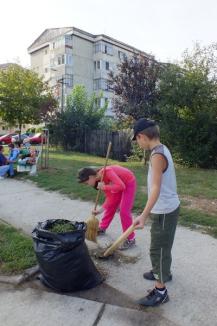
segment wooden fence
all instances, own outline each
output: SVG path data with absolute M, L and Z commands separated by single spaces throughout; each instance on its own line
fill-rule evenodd
M 85 131 L 82 136 L 76 137 L 75 141 L 75 145 L 74 149 L 80 152 L 87 153 L 99 156 L 105 156 L 106 154 L 109 141 L 113 142 L 112 143 L 112 148 L 110 157 L 122 161 L 126 161 L 127 156 L 129 156 L 131 152 L 131 146 L 130 133 L 128 130 L 118 131 L 94 130 L 90 131 Z

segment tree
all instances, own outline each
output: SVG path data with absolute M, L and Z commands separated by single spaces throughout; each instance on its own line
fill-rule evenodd
M 101 121 L 103 121 L 104 116 L 107 105 L 101 108 L 99 104 L 102 95 L 97 96 L 96 93 L 89 97 L 84 86 L 80 85 L 76 85 L 73 89 L 71 94 L 67 98 L 67 104 L 65 112 L 58 112 L 55 119 L 50 127 L 51 129 L 52 141 L 55 143 L 61 143 L 66 150 L 70 148 L 76 149 L 76 145 L 78 148 L 83 140 L 85 131 L 92 129 L 97 129 L 100 127 Z
M 136 119 L 143 117 L 155 118 L 158 113 L 156 106 L 158 95 L 158 78 L 160 70 L 160 65 L 153 58 L 149 58 L 142 55 L 135 55 L 129 58 L 125 57 L 123 61 L 118 66 L 118 71 L 116 75 L 112 72 L 110 74 L 110 79 L 109 83 L 111 90 L 113 90 L 115 96 L 113 102 L 113 109 L 117 116 L 122 119 L 128 117 Z
M 5 70 L 0 70 L 0 117 L 5 121 L 11 125 L 18 124 L 20 133 L 21 133 L 22 124 L 39 123 L 49 119 L 57 104 L 47 84 L 34 72 L 17 65 L 11 65 Z
M 166 143 L 172 147 L 175 152 L 178 159 L 190 165 L 196 165 L 204 168 L 217 166 L 217 78 L 216 80 L 217 59 L 215 52 L 217 48 L 215 44 L 208 47 L 202 47 L 197 43 L 192 52 L 186 51 L 183 56 L 183 61 L 179 64 L 174 65 L 172 64 L 167 65 L 161 77 L 160 88 L 160 100 L 162 135 Z

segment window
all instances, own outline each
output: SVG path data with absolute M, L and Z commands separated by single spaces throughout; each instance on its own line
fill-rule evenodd
M 65 46 L 67 46 L 71 48 L 72 48 L 72 35 L 66 35 L 65 38 Z
M 94 61 L 94 70 L 99 69 L 100 69 L 101 65 L 100 61 Z
M 55 47 L 55 42 L 53 42 L 53 49 L 55 49 L 56 45 Z
M 118 55 L 120 60 L 126 60 L 127 59 L 127 55 L 123 52 L 122 51 L 118 51 Z
M 47 55 L 47 49 L 45 49 L 45 55 Z
M 64 83 L 65 83 L 67 87 L 72 87 L 73 85 L 73 75 L 71 74 L 66 74 L 64 78 Z
M 68 65 L 72 65 L 72 55 L 71 54 L 67 54 L 66 57 L 66 64 Z
M 106 70 L 109 70 L 109 61 L 108 63 L 106 60 L 105 65 Z
M 63 54 L 64 55 L 59 55 L 57 59 L 58 65 L 66 64 L 65 63 L 65 55 Z
M 103 44 L 103 47 L 102 52 L 106 54 L 113 55 L 113 49 L 111 45 L 107 44 Z
M 112 45 L 106 43 L 98 42 L 97 42 L 94 47 L 94 53 L 96 53 L 101 52 L 106 54 L 113 55 L 113 49 Z
M 95 79 L 94 82 L 94 90 L 103 90 L 107 91 L 109 90 L 108 83 L 106 79 L 102 79 L 103 78 L 99 79 Z
M 46 68 L 44 70 L 46 74 L 48 72 L 48 68 Z
M 101 43 L 99 42 L 97 42 L 94 47 L 94 52 L 96 53 L 101 52 Z
M 100 88 L 100 79 L 96 79 L 95 81 L 94 79 L 94 90 L 99 90 Z
M 95 101 L 95 105 L 98 107 L 102 106 L 101 105 L 101 100 L 100 102 L 101 99 L 100 98 L 96 98 Z

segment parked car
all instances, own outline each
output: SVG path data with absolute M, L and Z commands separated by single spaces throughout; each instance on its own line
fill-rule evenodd
M 28 138 L 30 138 L 30 144 L 41 144 L 42 140 L 42 133 L 38 133 L 36 134 L 33 136 Z
M 35 134 L 24 133 L 22 134 L 21 135 L 21 141 L 25 140 L 24 139 L 29 137 L 29 138 L 33 136 Z M 15 134 L 17 135 L 12 136 L 12 142 L 15 142 L 20 140 L 19 138 L 19 134 Z
M 13 133 L 9 133 L 11 134 L 7 134 L 0 137 L 0 144 L 1 144 L 3 145 L 12 143 L 12 137 L 17 134 Z

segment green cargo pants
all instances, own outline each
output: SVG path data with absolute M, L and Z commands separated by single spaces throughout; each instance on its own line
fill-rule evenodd
M 172 212 L 168 214 L 151 214 L 152 225 L 151 228 L 151 235 L 150 256 L 152 264 L 152 270 L 156 279 L 160 282 L 163 283 L 168 280 L 171 274 L 171 269 L 170 271 L 171 266 L 172 258 L 171 252 L 175 234 L 179 213 L 179 207 Z

